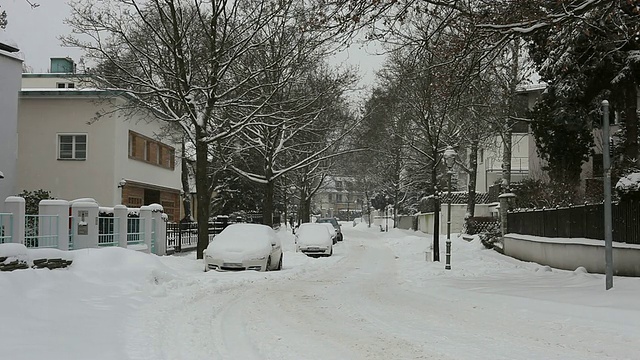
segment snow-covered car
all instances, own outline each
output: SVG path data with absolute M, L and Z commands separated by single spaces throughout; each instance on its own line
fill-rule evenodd
M 205 250 L 204 257 L 205 270 L 229 271 L 252 270 L 259 271 L 278 270 L 282 268 L 283 253 L 281 243 L 275 231 L 269 226 L 258 224 L 237 223 L 227 226 L 220 234 L 216 235 Z
M 309 256 L 318 255 L 331 256 L 333 252 L 334 236 L 334 230 L 329 228 L 325 224 L 311 223 L 305 223 L 300 225 L 296 233 L 295 241 L 297 250 Z
M 339 241 L 343 241 L 343 235 L 341 231 L 341 225 L 338 223 L 337 218 L 321 218 L 316 221 L 316 223 L 329 223 L 334 227 L 336 234 L 336 240 Z
M 332 224 L 328 223 L 314 223 L 320 225 L 321 225 L 326 227 L 330 233 L 332 238 L 332 243 L 335 244 L 337 243 L 337 231 L 333 226 Z

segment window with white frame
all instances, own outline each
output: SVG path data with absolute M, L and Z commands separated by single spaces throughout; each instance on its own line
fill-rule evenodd
M 70 89 L 75 88 L 75 84 L 73 83 L 58 82 L 57 84 L 56 82 L 56 87 L 59 89 L 63 89 L 68 88 Z
M 87 154 L 87 134 L 58 134 L 58 160 L 86 160 Z

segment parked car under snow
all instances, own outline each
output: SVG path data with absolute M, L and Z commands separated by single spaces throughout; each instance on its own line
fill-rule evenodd
M 343 235 L 341 230 L 341 226 L 338 221 L 337 218 L 321 218 L 316 221 L 316 223 L 329 223 L 335 228 L 337 241 L 343 241 Z
M 210 270 L 225 271 L 253 270 L 257 271 L 280 270 L 282 266 L 283 253 L 280 240 L 274 230 L 269 225 L 238 223 L 227 227 L 210 242 L 204 254 L 205 272 Z
M 334 234 L 333 228 L 329 228 L 325 224 L 311 223 L 305 223 L 300 225 L 296 233 L 296 249 L 305 254 L 311 256 L 330 256 L 333 254 Z

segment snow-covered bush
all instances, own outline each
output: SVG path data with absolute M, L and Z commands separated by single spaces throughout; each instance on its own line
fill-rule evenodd
M 487 228 L 487 229 L 478 234 L 480 238 L 481 242 L 486 248 L 491 249 L 495 249 L 498 244 L 500 244 L 502 236 L 500 226 L 500 222 L 496 222 L 492 223 L 488 223 L 492 225 Z
M 616 190 L 621 199 L 640 199 L 640 172 L 633 172 L 620 178 L 617 183 L 615 187 Z

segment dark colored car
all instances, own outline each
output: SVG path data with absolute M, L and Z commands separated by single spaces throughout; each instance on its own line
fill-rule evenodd
M 336 231 L 336 237 L 337 241 L 343 241 L 343 235 L 341 231 L 341 226 L 338 222 L 336 218 L 320 218 L 315 222 L 320 223 L 328 223 L 332 224 Z

